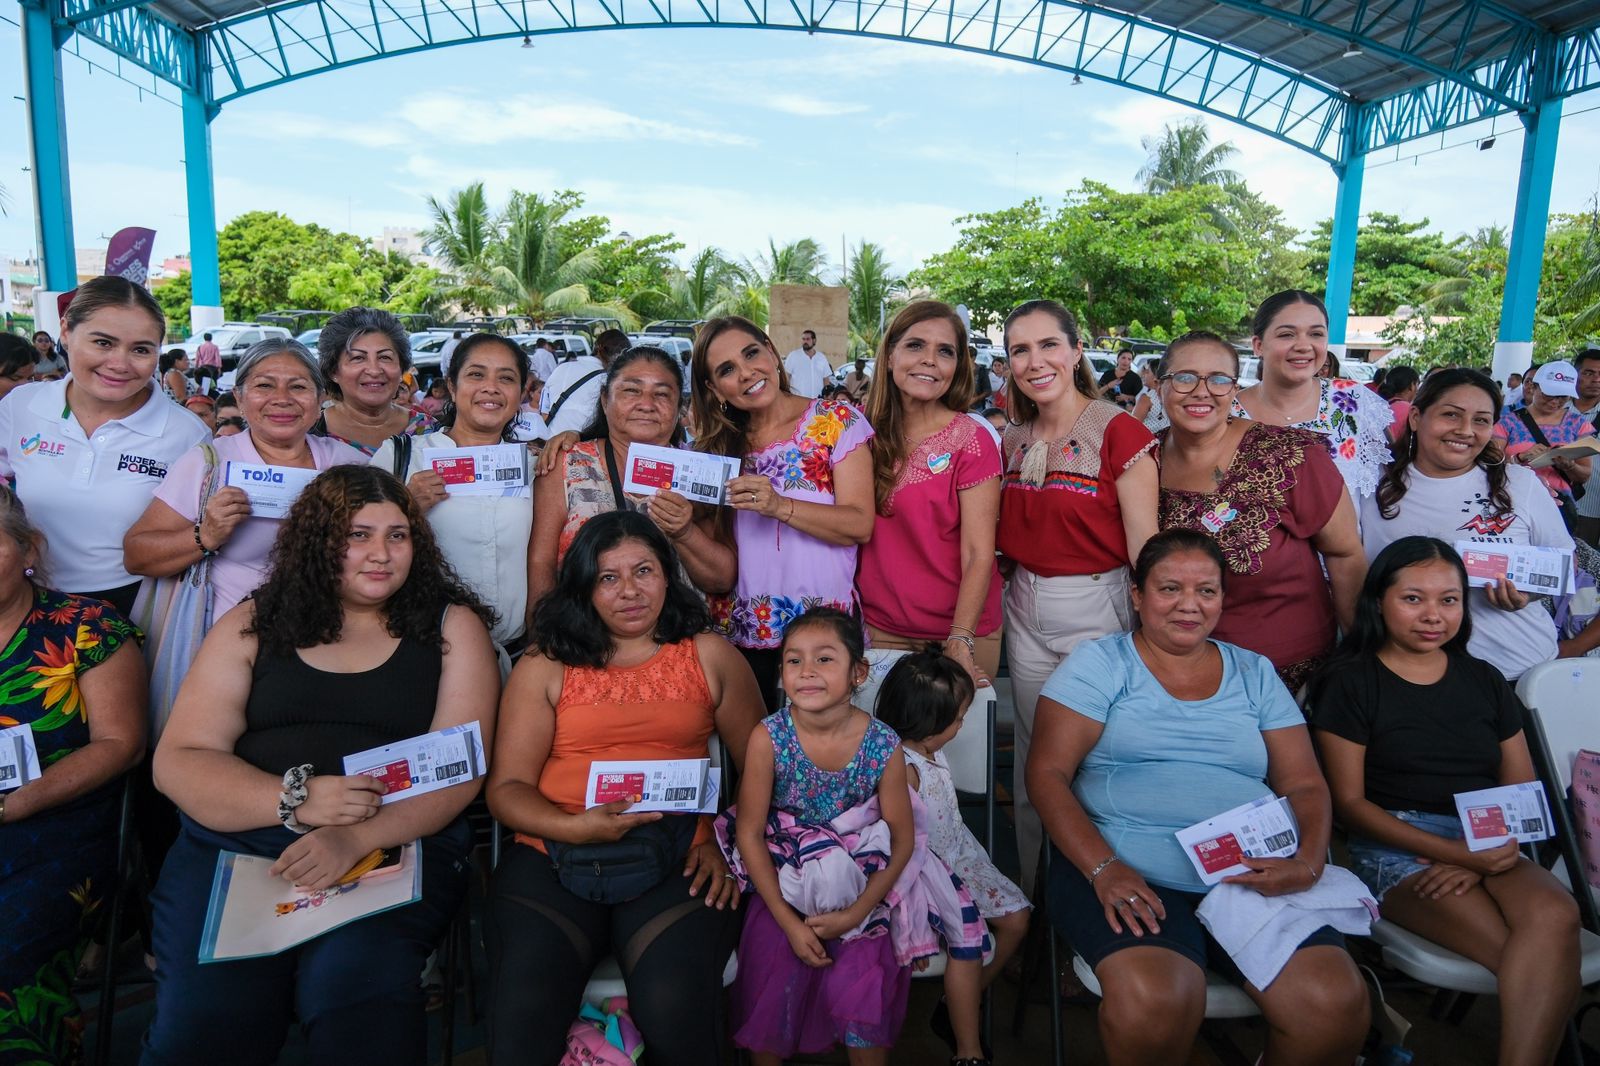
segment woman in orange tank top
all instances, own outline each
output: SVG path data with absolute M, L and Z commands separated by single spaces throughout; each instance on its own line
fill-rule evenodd
M 719 1060 L 723 1046 L 722 975 L 737 936 L 737 892 L 703 817 L 628 812 L 627 800 L 585 808 L 591 762 L 707 758 L 713 731 L 729 755 L 741 755 L 764 706 L 750 668 L 732 645 L 712 633 L 704 601 L 683 581 L 672 546 L 652 521 L 636 512 L 613 511 L 586 522 L 563 559 L 555 587 L 534 608 L 530 652 L 515 667 L 502 700 L 503 722 L 496 746 L 487 796 L 493 814 L 518 835 L 496 871 L 490 899 L 490 1062 L 556 1066 L 595 964 L 615 955 L 627 982 L 630 1009 L 656 1066 L 698 1066 Z M 649 844 L 660 871 L 635 876 L 648 882 L 622 893 L 616 882 L 578 887 L 566 848 L 586 850 L 580 869 L 589 867 L 595 844 Z

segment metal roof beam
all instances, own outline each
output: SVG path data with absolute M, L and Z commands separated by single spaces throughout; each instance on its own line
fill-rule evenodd
M 66 0 L 62 13 L 68 21 L 75 14 L 86 16 L 70 24 L 75 32 L 179 88 L 196 89 L 200 87 L 199 43 L 193 32 L 140 6 L 122 6 L 92 10 L 96 5 L 80 0 Z

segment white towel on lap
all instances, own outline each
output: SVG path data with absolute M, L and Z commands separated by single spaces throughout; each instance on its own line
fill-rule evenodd
M 1300 893 L 1269 897 L 1241 885 L 1221 883 L 1208 892 L 1197 911 L 1197 917 L 1229 955 L 1253 987 L 1263 990 L 1275 979 L 1300 944 L 1321 926 L 1330 926 L 1348 935 L 1369 935 L 1371 923 L 1378 915 L 1378 904 L 1364 884 L 1348 870 L 1328 864 L 1317 884 Z

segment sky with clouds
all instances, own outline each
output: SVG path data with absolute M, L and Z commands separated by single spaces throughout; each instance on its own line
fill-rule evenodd
M 1141 93 L 1011 61 L 917 45 L 822 35 L 720 29 L 615 31 L 537 38 L 531 50 L 512 40 L 475 44 L 355 66 L 249 96 L 229 104 L 212 126 L 219 223 L 259 208 L 371 237 L 387 226 L 425 226 L 427 198 L 482 178 L 496 204 L 511 190 L 579 189 L 592 209 L 633 235 L 673 231 L 691 253 L 706 244 L 749 256 L 776 242 L 814 236 L 838 264 L 841 244 L 873 239 L 902 270 L 951 245 L 962 214 L 999 209 L 1036 195 L 1054 202 L 1086 177 L 1130 189 L 1146 154 L 1140 141 L 1193 112 Z M 159 256 L 183 253 L 187 243 L 179 109 L 70 56 L 64 62 L 75 229 L 80 248 L 127 224 L 154 227 Z M 1476 150 L 1487 124 L 1377 154 L 1369 164 L 1362 207 L 1430 220 L 1448 236 L 1511 219 L 1522 138 L 1515 120 L 1502 118 L 1493 150 Z M 1209 119 L 1213 136 L 1238 146 L 1234 167 L 1303 230 L 1331 213 L 1336 183 L 1329 167 L 1309 155 L 1222 120 Z M 0 218 L 0 253 L 29 254 L 35 243 L 19 65 L 0 63 L 0 182 L 11 192 L 8 214 Z M 1567 101 L 1551 209 L 1582 211 L 1600 188 L 1600 91 Z M 0 55 L 20 55 L 19 32 L 0 21 Z

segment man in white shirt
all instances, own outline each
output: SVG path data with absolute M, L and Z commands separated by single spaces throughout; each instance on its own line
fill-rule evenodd
M 581 355 L 558 365 L 542 389 L 540 413 L 547 423 L 550 437 L 568 430 L 580 433 L 593 421 L 602 393 L 606 368 L 612 359 L 631 345 L 628 337 L 619 330 L 607 329 L 595 338 L 595 356 Z
M 534 376 L 541 382 L 548 382 L 556 369 L 557 363 L 553 343 L 547 338 L 540 337 L 536 342 L 535 348 L 531 355 L 531 368 Z
M 816 349 L 816 338 L 813 331 L 805 330 L 802 334 L 801 347 L 792 351 L 785 357 L 784 364 L 789 380 L 790 392 L 813 399 L 819 396 L 833 369 L 827 357 Z
M 1578 373 L 1577 396 L 1569 402 L 1570 408 L 1592 424 L 1600 428 L 1600 348 L 1591 348 L 1577 354 L 1573 360 Z M 1600 544 L 1600 461 L 1592 463 L 1590 476 L 1585 484 L 1583 497 L 1576 501 L 1577 523 L 1573 534 L 1593 546 Z

